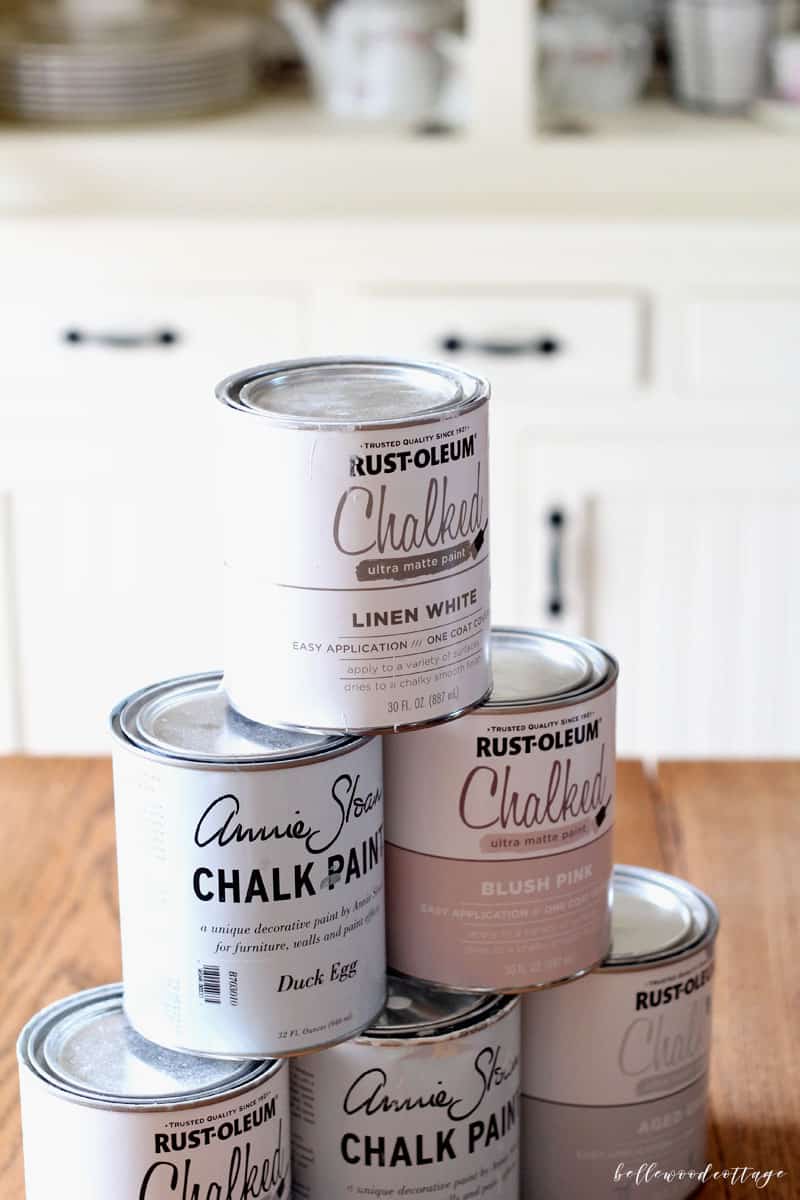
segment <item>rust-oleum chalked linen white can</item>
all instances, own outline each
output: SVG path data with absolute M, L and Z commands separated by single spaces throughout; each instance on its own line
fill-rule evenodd
M 346 1200 L 350 1196 L 393 1197 L 441 1196 L 447 1200 L 470 1200 L 483 1196 L 498 1200 L 518 1200 L 520 1012 L 517 998 L 494 996 L 459 996 L 390 975 L 387 1005 L 380 1019 L 363 1036 L 325 1051 L 292 1061 L 291 1096 L 294 1200 Z
M 603 959 L 610 944 L 609 892 L 613 860 L 616 662 L 604 651 L 587 641 L 522 629 L 495 628 L 491 645 L 494 685 L 491 698 L 460 721 L 408 735 L 404 733 L 384 737 L 388 956 L 390 969 L 460 990 L 522 991 L 581 975 Z
M 110 985 L 70 996 L 41 1011 L 22 1029 L 18 1050 L 27 1200 L 158 1200 L 257 1197 L 261 1200 L 290 1200 L 290 1165 L 288 1065 L 283 1062 L 232 1062 L 173 1053 L 143 1039 L 131 1028 L 122 1010 L 120 985 Z
M 222 482 L 226 566 L 225 683 L 235 707 L 252 719 L 273 725 L 359 732 L 408 727 L 455 717 L 481 700 L 489 690 L 489 568 L 488 385 L 480 379 L 448 366 L 372 360 L 308 360 L 255 368 L 230 377 L 218 387 L 225 422 Z
M 699 1188 L 698 1174 L 705 1167 L 706 1127 L 714 943 L 718 925 L 717 909 L 708 898 L 686 882 L 642 867 L 617 866 L 614 873 L 613 948 L 602 967 L 565 987 L 531 993 L 523 999 L 523 1200 L 562 1200 L 568 1196 L 607 1200 L 641 1194 L 651 1200 L 683 1200 Z M 636 1186 L 637 1174 L 647 1182 Z
M 385 997 L 385 937 L 383 881 L 383 802 L 380 740 L 277 730 L 248 721 L 230 707 L 217 672 L 155 684 L 124 701 L 112 715 L 115 800 L 125 1007 L 130 1020 L 143 1035 L 166 1046 L 196 1054 L 265 1058 L 294 1054 L 350 1037 L 365 1028 L 382 1008 Z

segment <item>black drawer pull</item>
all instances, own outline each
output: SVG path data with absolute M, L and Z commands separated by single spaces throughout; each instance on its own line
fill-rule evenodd
M 542 334 L 529 339 L 515 340 L 489 339 L 470 339 L 457 334 L 449 334 L 440 338 L 440 350 L 450 354 L 469 352 L 497 356 L 513 357 L 528 356 L 553 356 L 562 352 L 564 348 L 562 341 L 556 336 L 549 334 Z
M 62 340 L 71 345 L 93 345 L 116 349 L 131 349 L 173 346 L 180 341 L 180 336 L 174 329 L 160 328 L 138 333 L 128 333 L 120 331 L 94 332 L 76 327 L 71 327 L 63 331 Z
M 554 508 L 547 515 L 547 521 L 550 531 L 550 544 L 548 564 L 548 576 L 549 594 L 547 602 L 547 611 L 550 616 L 561 616 L 564 612 L 563 579 L 563 544 L 566 516 L 562 509 Z

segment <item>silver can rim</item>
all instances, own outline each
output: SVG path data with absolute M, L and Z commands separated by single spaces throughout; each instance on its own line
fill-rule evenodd
M 382 1011 L 385 1004 L 385 997 L 379 1009 L 366 1021 L 341 1037 L 289 1051 L 271 1051 L 264 1053 L 239 1053 L 202 1050 L 159 1039 L 157 1044 L 172 1052 L 188 1054 L 194 1057 L 233 1062 L 239 1061 L 260 1060 L 287 1064 L 295 1059 L 326 1051 L 347 1042 L 360 1038 L 373 1024 Z
M 158 689 L 183 686 L 201 682 L 222 681 L 223 675 L 221 669 L 174 677 L 146 685 L 122 699 L 112 710 L 109 720 L 110 731 L 115 742 L 130 752 L 152 760 L 164 762 L 176 767 L 198 770 L 282 770 L 305 766 L 348 755 L 365 746 L 376 738 L 376 731 L 353 732 L 334 731 L 302 726 L 276 726 L 280 728 L 316 733 L 331 743 L 318 749 L 280 755 L 247 755 L 240 757 L 219 756 L 215 757 L 176 751 L 172 753 L 158 746 L 133 740 L 123 727 L 123 717 L 127 708 Z
M 90 1108 L 130 1113 L 170 1112 L 203 1107 L 246 1094 L 275 1076 L 284 1067 L 285 1059 L 259 1060 L 251 1055 L 242 1059 L 244 1076 L 232 1083 L 170 1095 L 159 1098 L 137 1100 L 87 1088 L 82 1089 L 59 1079 L 56 1074 L 43 1071 L 34 1060 L 30 1052 L 31 1039 L 50 1028 L 54 1020 L 75 1011 L 80 1005 L 123 996 L 123 983 L 111 983 L 73 993 L 53 1002 L 36 1012 L 24 1025 L 17 1039 L 16 1050 L 19 1071 L 27 1073 L 50 1092 L 71 1103 Z M 250 1070 L 245 1072 L 245 1063 L 252 1063 Z
M 487 404 L 492 391 L 487 379 L 438 361 L 355 355 L 350 356 L 322 356 L 283 360 L 242 369 L 227 376 L 216 386 L 215 395 L 222 405 L 233 412 L 268 422 L 270 426 L 328 432 L 354 432 L 398 428 L 408 428 L 433 423 L 463 415 Z M 246 385 L 275 374 L 328 366 L 351 366 L 407 368 L 471 382 L 472 391 L 456 401 L 427 410 L 421 410 L 405 417 L 400 414 L 370 421 L 303 419 L 297 416 L 256 409 L 241 402 L 238 396 Z
M 602 658 L 607 668 L 602 677 L 580 688 L 553 696 L 512 702 L 492 700 L 491 693 L 481 707 L 491 710 L 492 714 L 519 714 L 523 712 L 546 711 L 568 707 L 593 699 L 612 689 L 618 681 L 619 671 L 618 661 L 606 649 L 590 639 L 524 626 L 499 625 L 491 627 L 491 633 L 535 636 L 561 642 L 578 648 L 587 647 Z
M 428 1026 L 423 1025 L 418 1029 L 395 1035 L 385 1033 L 376 1029 L 372 1032 L 368 1029 L 361 1035 L 353 1040 L 359 1044 L 377 1047 L 405 1047 L 438 1044 L 474 1034 L 499 1022 L 511 1013 L 520 1003 L 520 995 L 486 993 L 486 1006 L 447 1023 Z M 424 1032 L 426 1028 L 437 1032 Z M 449 990 L 441 987 L 442 992 Z
M 622 864 L 616 863 L 613 870 L 612 881 L 618 873 L 658 884 L 671 890 L 678 895 L 689 896 L 704 908 L 708 921 L 705 929 L 685 942 L 660 953 L 644 955 L 624 961 L 615 962 L 606 960 L 595 969 L 596 973 L 604 974 L 619 973 L 633 973 L 680 962 L 704 950 L 712 949 L 719 931 L 720 921 L 719 911 L 713 900 L 697 886 L 682 878 L 656 869 L 632 864 Z
M 367 727 L 354 729 L 342 736 L 351 736 L 361 744 L 372 738 L 423 731 L 452 723 L 466 716 L 472 715 L 485 706 L 486 699 L 491 693 L 491 688 L 478 699 L 465 705 L 453 712 L 449 712 L 440 716 L 406 724 Z M 302 731 L 305 727 L 297 724 L 272 722 L 276 727 L 290 731 Z M 335 735 L 338 731 L 334 730 L 320 729 L 322 733 Z

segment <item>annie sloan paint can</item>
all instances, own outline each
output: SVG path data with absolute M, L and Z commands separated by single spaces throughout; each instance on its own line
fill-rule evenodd
M 586 641 L 523 629 L 495 628 L 490 643 L 495 684 L 490 699 L 459 722 L 408 735 L 400 734 L 384 738 L 387 836 L 388 958 L 391 969 L 458 990 L 522 991 L 580 975 L 603 959 L 609 947 L 609 888 L 613 859 L 616 663 L 605 651 Z
M 712 901 L 683 880 L 638 867 L 618 866 L 614 871 L 613 947 L 603 966 L 584 978 L 562 988 L 533 993 L 523 999 L 523 1197 L 527 1200 L 563 1200 L 564 1196 L 590 1196 L 595 1200 L 612 1200 L 641 1192 L 651 1200 L 684 1200 L 699 1187 L 698 1173 L 704 1169 L 714 943 L 719 919 Z M 636 1187 L 637 1172 L 647 1171 L 646 1186 Z
M 231 709 L 216 672 L 155 684 L 126 699 L 112 714 L 114 774 L 125 1009 L 132 1023 L 144 1036 L 171 1048 L 218 1056 L 269 1057 L 294 1054 L 352 1036 L 373 1021 L 385 1000 L 385 947 L 383 881 L 383 806 L 380 739 L 288 732 L 254 724 Z
M 174 1196 L 197 1197 L 244 1195 L 244 1180 L 250 1181 L 248 1194 L 266 1200 L 288 1200 L 291 1190 L 290 1171 L 288 1067 L 279 1061 L 234 1063 L 173 1053 L 141 1038 L 130 1026 L 122 1009 L 120 984 L 78 993 L 41 1010 L 22 1030 L 18 1050 L 27 1200 L 108 1200 L 112 1197 L 151 1200 Z
M 226 685 L 236 709 L 266 724 L 358 732 L 407 727 L 454 717 L 479 702 L 489 690 L 489 573 L 488 386 L 483 380 L 447 366 L 374 360 L 316 359 L 258 367 L 229 377 L 217 389 L 224 406 L 223 494 L 226 567 Z
M 485 1195 L 500 1200 L 519 1200 L 519 1002 L 515 998 L 455 996 L 413 981 L 390 977 L 387 1005 L 378 1021 L 363 1036 L 319 1054 L 292 1061 L 291 1094 L 294 1196 L 298 1200 L 359 1196 L 445 1196 L 450 1200 L 464 1200 Z

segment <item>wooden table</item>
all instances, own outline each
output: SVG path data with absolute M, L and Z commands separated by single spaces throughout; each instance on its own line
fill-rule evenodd
M 722 917 L 715 999 L 715 1034 L 709 1157 L 716 1165 L 784 1169 L 790 1176 L 758 1192 L 750 1184 L 733 1187 L 721 1181 L 707 1185 L 703 1197 L 800 1197 L 800 763 L 678 763 L 661 765 L 652 777 L 636 762 L 620 764 L 616 859 L 664 869 L 693 881 L 716 898 Z M 3 865 L 0 881 L 0 946 L 4 976 L 0 1081 L 0 1197 L 20 1200 L 23 1194 L 14 1040 L 21 1025 L 39 1007 L 71 992 L 120 977 L 110 765 L 106 759 L 0 759 L 0 782 Z

